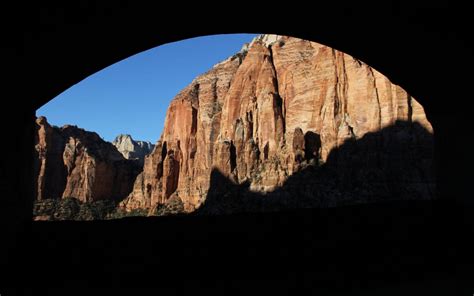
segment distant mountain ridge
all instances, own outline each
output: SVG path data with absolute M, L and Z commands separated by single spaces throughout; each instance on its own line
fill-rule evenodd
M 141 165 L 143 165 L 145 156 L 152 152 L 155 146 L 151 143 L 146 141 L 137 141 L 132 138 L 130 134 L 121 134 L 116 137 L 112 143 L 123 156 L 127 159 L 138 160 Z

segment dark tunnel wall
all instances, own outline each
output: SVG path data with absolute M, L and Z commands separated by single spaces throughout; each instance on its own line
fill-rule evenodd
M 0 149 L 0 187 L 1 191 L 0 208 L 5 252 L 0 256 L 1 263 L 6 260 L 10 251 L 19 245 L 23 234 L 27 236 L 31 218 L 33 142 L 33 119 L 37 108 L 79 81 L 113 63 L 154 46 L 196 36 L 226 33 L 272 33 L 292 36 L 315 41 L 345 52 L 367 63 L 412 94 L 424 107 L 428 117 L 434 128 L 438 191 L 439 198 L 463 204 L 467 210 L 474 202 L 471 191 L 471 170 L 474 165 L 471 146 L 468 141 L 473 129 L 472 114 L 472 87 L 470 69 L 473 69 L 473 50 L 470 38 L 468 9 L 451 2 L 447 4 L 379 3 L 375 6 L 353 2 L 343 4 L 330 1 L 315 3 L 316 9 L 310 9 L 302 4 L 251 6 L 240 5 L 233 10 L 222 6 L 204 7 L 201 2 L 187 5 L 168 3 L 166 8 L 146 5 L 137 1 L 123 2 L 72 2 L 66 1 L 57 6 L 38 3 L 27 6 L 12 4 L 3 7 L 0 22 L 2 30 L 1 50 L 2 66 L 2 112 L 1 121 L 3 140 Z
M 6 25 L 14 30 L 7 30 L 6 46 L 3 54 L 6 62 L 3 72 L 7 78 L 5 85 L 10 114 L 15 113 L 16 124 L 8 121 L 4 123 L 19 129 L 9 131 L 17 144 L 30 138 L 23 133 L 30 133 L 31 124 L 27 125 L 36 109 L 77 82 L 113 63 L 154 46 L 190 37 L 212 34 L 246 32 L 283 34 L 319 42 L 343 51 L 367 63 L 404 88 L 423 105 L 439 139 L 437 143 L 438 166 L 445 168 L 439 170 L 440 195 L 468 202 L 469 198 L 463 199 L 464 186 L 469 183 L 466 175 L 452 173 L 462 171 L 454 165 L 467 166 L 471 158 L 462 148 L 464 141 L 461 136 L 469 133 L 473 125 L 468 112 L 469 76 L 464 74 L 472 61 L 472 49 L 466 42 L 468 35 L 463 35 L 462 17 L 448 23 L 439 23 L 439 19 L 461 11 L 441 6 L 379 4 L 375 7 L 359 4 L 335 4 L 321 3 L 317 13 L 307 12 L 297 7 L 290 7 L 286 14 L 268 7 L 260 13 L 258 9 L 238 12 L 224 10 L 220 13 L 182 14 L 171 22 L 164 18 L 156 8 L 127 3 L 108 5 L 86 3 L 81 5 L 14 7 L 11 12 L 16 18 L 1 20 Z M 452 154 L 463 158 L 463 162 L 447 161 Z M 193 26 L 181 26 L 184 19 Z M 18 145 L 24 149 L 29 145 Z

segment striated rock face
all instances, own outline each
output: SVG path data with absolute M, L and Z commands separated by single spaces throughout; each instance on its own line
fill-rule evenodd
M 216 65 L 208 72 L 198 77 L 175 97 L 168 109 L 163 133 L 153 152 L 145 158 L 144 170 L 135 183 L 133 191 L 122 204 L 123 208 L 151 207 L 165 203 L 171 197 L 177 196 L 182 200 L 186 211 L 194 211 L 205 201 L 209 190 L 211 173 L 214 168 L 235 184 L 248 184 L 250 191 L 269 192 L 283 185 L 291 175 L 310 165 L 315 166 L 324 164 L 332 151 L 349 141 L 357 141 L 367 134 L 377 132 L 398 122 L 415 122 L 429 133 L 433 131 L 420 104 L 400 87 L 390 82 L 388 78 L 364 63 L 346 54 L 320 44 L 290 37 L 271 35 L 262 35 L 245 45 L 239 53 Z M 433 179 L 430 169 L 422 168 L 417 174 L 421 176 L 417 180 L 423 198 L 432 198 L 430 191 L 424 189 L 432 185 Z M 364 146 L 367 153 L 377 158 L 384 153 L 381 147 L 390 140 L 381 138 L 380 144 L 377 139 Z M 405 136 L 416 138 L 417 134 L 404 125 Z M 424 138 L 420 146 L 432 148 L 432 143 Z M 416 153 L 399 156 L 410 161 Z M 427 162 L 431 161 L 432 151 L 428 149 Z
M 39 117 L 36 121 L 37 130 L 35 147 L 37 155 L 36 162 L 37 200 L 74 197 L 84 202 L 106 199 L 120 199 L 125 197 L 131 192 L 134 181 L 140 169 L 139 164 L 135 161 L 125 159 L 112 144 L 104 141 L 95 133 L 86 131 L 75 126 L 66 125 L 60 128 L 50 126 L 45 117 Z
M 112 143 L 123 156 L 127 159 L 138 160 L 141 166 L 143 165 L 145 156 L 149 154 L 153 149 L 154 145 L 149 142 L 143 141 L 135 141 L 131 136 L 127 134 L 127 135 L 122 134 L 117 136 Z
M 36 164 L 35 168 L 37 201 L 49 198 L 61 198 L 66 186 L 67 176 L 67 169 L 64 163 L 63 154 L 65 147 L 65 141 L 59 129 L 51 127 L 48 123 L 45 117 L 39 117 L 36 121 L 35 146 L 36 155 L 35 160 Z

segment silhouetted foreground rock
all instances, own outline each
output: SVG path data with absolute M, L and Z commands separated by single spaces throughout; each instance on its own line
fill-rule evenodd
M 368 133 L 358 140 L 348 140 L 338 148 L 333 150 L 324 164 L 304 161 L 297 172 L 290 176 L 282 186 L 273 191 L 261 194 L 252 190 L 249 184 L 239 184 L 229 179 L 217 169 L 212 171 L 210 188 L 205 203 L 195 212 L 199 214 L 226 214 L 239 212 L 281 211 L 287 209 L 330 207 L 375 202 L 403 200 L 428 200 L 435 197 L 435 177 L 433 163 L 433 135 L 417 123 L 397 121 L 395 125 L 385 128 L 378 132 Z
M 38 292 L 44 290 L 49 296 L 56 290 L 79 296 L 82 289 L 93 290 L 100 288 L 107 292 L 128 292 L 147 290 L 151 292 L 166 290 L 173 295 L 180 289 L 206 291 L 221 282 L 220 291 L 247 289 L 257 286 L 264 292 L 273 291 L 278 295 L 287 295 L 296 289 L 307 291 L 327 291 L 329 296 L 338 291 L 343 295 L 351 295 L 355 291 L 373 290 L 394 291 L 403 283 L 420 287 L 422 292 L 449 281 L 454 295 L 464 295 L 466 284 L 472 283 L 473 269 L 472 240 L 462 239 L 473 235 L 472 228 L 467 227 L 462 208 L 438 201 L 388 201 L 368 204 L 321 209 L 288 210 L 280 212 L 251 213 L 215 216 L 130 217 L 116 220 L 34 222 L 27 240 L 9 256 L 9 267 L 28 266 L 28 269 L 10 269 L 3 277 L 2 288 Z M 280 291 L 279 285 L 287 286 L 289 290 Z M 48 273 L 38 271 L 48 266 Z M 243 279 L 258 280 L 251 284 Z M 263 279 L 274 279 L 270 283 Z M 17 285 L 26 281 L 28 285 Z

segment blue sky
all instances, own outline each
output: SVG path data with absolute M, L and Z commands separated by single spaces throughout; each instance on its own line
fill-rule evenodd
M 119 134 L 130 134 L 134 139 L 155 142 L 159 139 L 162 131 L 167 108 L 171 99 L 197 76 L 207 71 L 215 64 L 238 52 L 244 43 L 251 41 L 255 34 L 232 34 L 228 35 L 216 35 L 194 38 L 163 45 L 137 54 L 110 66 L 88 77 L 70 88 L 37 110 L 37 116 L 46 116 L 50 124 L 60 126 L 67 124 L 73 124 L 90 131 L 95 131 L 107 141 L 111 141 Z

